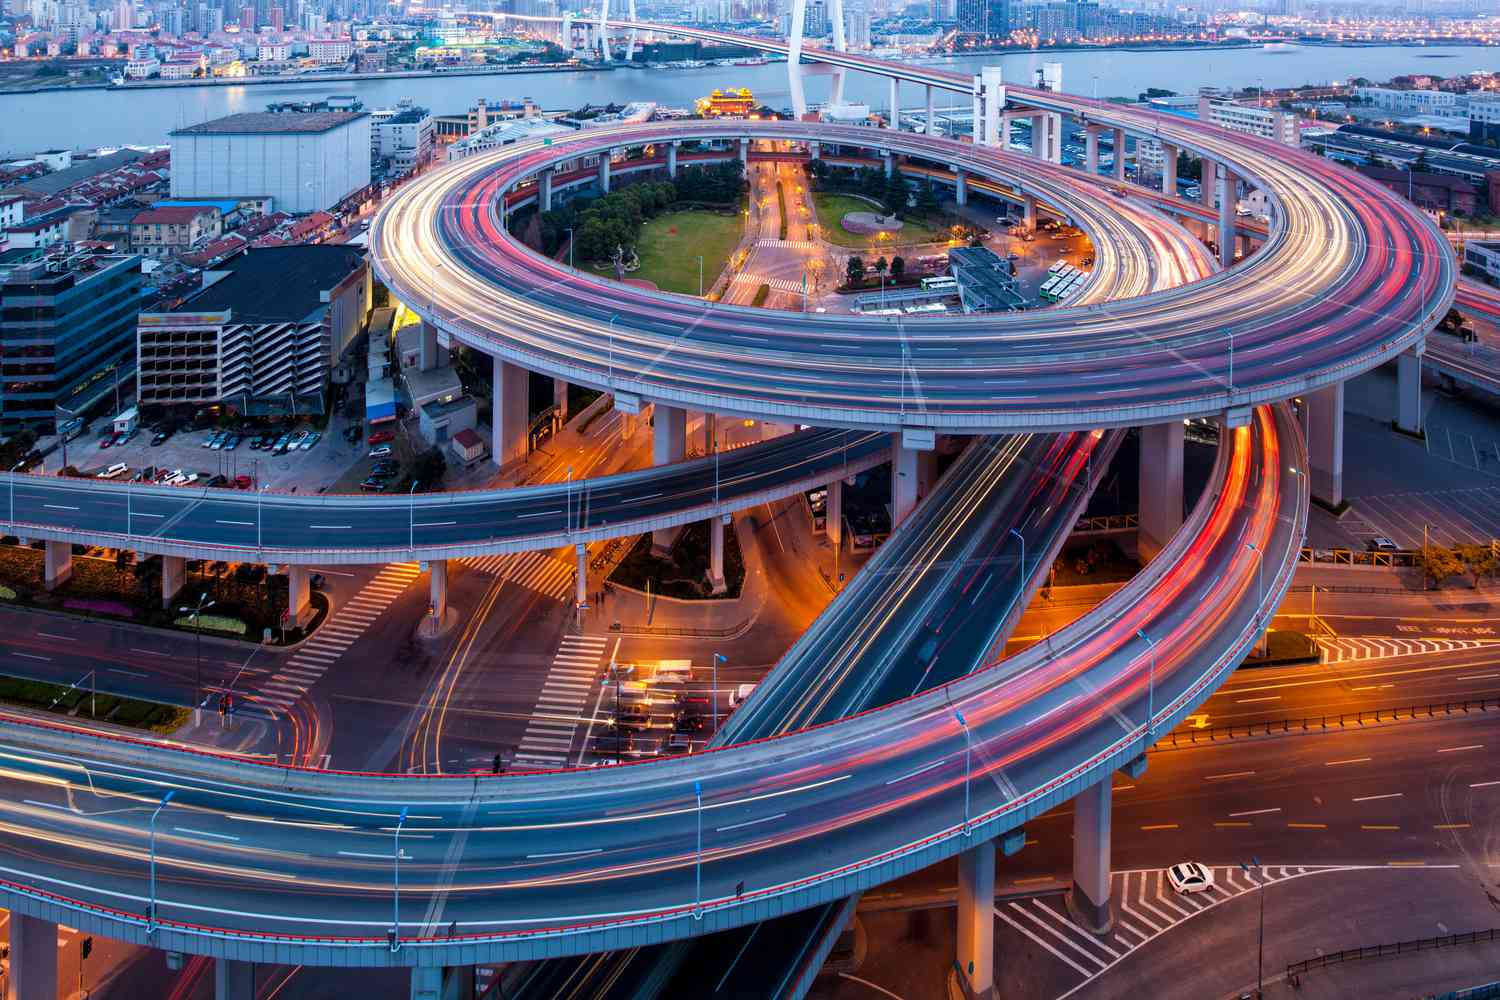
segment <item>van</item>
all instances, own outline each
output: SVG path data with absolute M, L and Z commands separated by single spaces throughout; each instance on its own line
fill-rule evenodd
M 125 474 L 128 470 L 128 465 L 124 463 L 115 463 L 97 474 L 97 478 L 104 479 L 113 479 Z
M 660 682 L 677 683 L 684 683 L 692 679 L 692 660 L 662 660 L 657 662 L 655 674 L 655 679 Z

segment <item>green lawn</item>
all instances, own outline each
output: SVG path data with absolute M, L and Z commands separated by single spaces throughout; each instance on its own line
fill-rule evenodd
M 878 248 L 946 241 L 950 237 L 946 229 L 932 226 L 908 217 L 902 219 L 903 227 L 892 234 L 893 238 L 888 241 L 878 241 L 872 237 L 848 232 L 841 224 L 842 217 L 851 212 L 881 211 L 872 202 L 850 195 L 816 191 L 813 196 L 823 239 L 840 246 L 862 249 Z
M 705 290 L 711 287 L 726 265 L 744 232 L 744 216 L 738 213 L 724 214 L 694 210 L 666 213 L 646 223 L 643 227 L 638 251 L 642 267 L 626 277 L 653 281 L 661 290 L 697 296 L 699 288 L 698 255 L 703 255 L 703 286 Z M 609 277 L 614 277 L 612 268 L 607 267 L 596 272 Z

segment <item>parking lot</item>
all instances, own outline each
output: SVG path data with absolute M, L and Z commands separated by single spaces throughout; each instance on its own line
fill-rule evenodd
M 147 466 L 198 474 L 197 486 L 220 474 L 232 483 L 239 476 L 249 476 L 248 483 L 261 483 L 280 491 L 316 492 L 332 487 L 350 467 L 366 458 L 365 442 L 351 443 L 342 434 L 351 422 L 337 415 L 310 448 L 295 448 L 280 454 L 250 448 L 252 437 L 285 433 L 282 429 L 246 429 L 234 449 L 204 447 L 220 430 L 180 430 L 160 444 L 152 444 L 152 430 L 142 426 L 130 441 L 107 448 L 100 447 L 107 423 L 95 421 L 95 428 L 67 443 L 66 452 L 61 448 L 45 458 L 44 472 L 55 473 L 67 463 L 85 473 L 96 473 L 122 462 L 130 469 L 119 478 L 128 479 Z M 315 432 L 310 422 L 296 424 L 297 432 Z

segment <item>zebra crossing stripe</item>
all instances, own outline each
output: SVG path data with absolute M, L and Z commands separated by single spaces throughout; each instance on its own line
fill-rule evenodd
M 1496 645 L 1496 640 L 1470 639 L 1358 637 L 1344 636 L 1335 638 L 1320 638 L 1316 640 L 1322 652 L 1324 662 L 1330 664 L 1356 662 L 1373 659 L 1464 651 L 1485 648 Z
M 1006 923 L 1060 960 L 1074 969 L 1087 980 L 1093 976 L 1090 972 L 1054 947 L 1046 941 L 1034 934 L 1010 917 L 997 906 L 994 910 L 995 915 Z

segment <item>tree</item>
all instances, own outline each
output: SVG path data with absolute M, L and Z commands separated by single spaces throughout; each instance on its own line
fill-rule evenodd
M 412 477 L 426 492 L 436 491 L 440 487 L 446 472 L 446 460 L 442 450 L 436 446 L 422 452 L 413 464 Z
M 1441 546 L 1429 544 L 1421 551 L 1420 558 L 1426 577 L 1430 578 L 1435 585 L 1440 585 L 1449 577 L 1465 571 L 1465 565 L 1453 550 Z
M 908 205 L 909 195 L 909 184 L 899 168 L 893 167 L 889 176 L 884 178 L 882 200 L 888 214 L 895 215 L 905 211 Z
M 1491 544 L 1469 544 L 1458 547 L 1457 555 L 1465 570 L 1471 574 L 1474 586 L 1477 590 L 1484 576 L 1494 576 L 1500 568 L 1500 560 Z
M 857 256 L 852 256 L 848 259 L 847 266 L 848 285 L 853 286 L 858 286 L 863 282 L 865 275 L 865 266 L 861 257 Z
M 918 214 L 925 217 L 937 215 L 942 209 L 933 186 L 930 181 L 917 185 L 914 208 Z
M 899 256 L 894 256 L 890 262 L 889 268 L 891 277 L 895 281 L 899 281 L 903 276 L 905 269 L 905 262 L 903 257 Z
M 880 256 L 874 264 L 874 268 L 877 274 L 884 275 L 888 269 L 888 261 L 884 256 Z
M 135 553 L 129 549 L 120 549 L 116 551 L 115 565 L 119 578 L 121 589 L 125 589 L 126 577 L 135 558 Z

